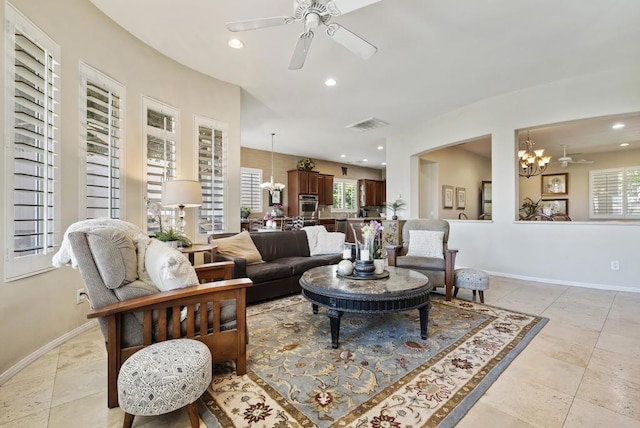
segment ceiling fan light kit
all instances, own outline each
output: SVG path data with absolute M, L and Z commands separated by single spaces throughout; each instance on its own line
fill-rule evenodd
M 289 66 L 289 70 L 302 69 L 311 45 L 314 35 L 313 30 L 322 25 L 326 26 L 326 35 L 361 58 L 366 60 L 372 57 L 377 51 L 376 47 L 344 27 L 336 23 L 328 23 L 333 16 L 339 16 L 380 1 L 376 0 L 295 0 L 293 16 L 274 17 L 232 22 L 227 23 L 227 28 L 232 32 L 249 30 L 282 25 L 286 25 L 296 22 L 304 22 L 304 30 L 299 36 Z

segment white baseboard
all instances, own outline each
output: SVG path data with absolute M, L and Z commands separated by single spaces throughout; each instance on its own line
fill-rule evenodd
M 23 369 L 45 354 L 66 342 L 72 338 L 92 328 L 97 325 L 97 320 L 92 320 L 57 338 L 30 354 L 11 367 L 0 375 L 0 385 L 2 385 Z
M 489 275 L 501 277 L 549 284 L 562 285 L 611 291 L 618 291 L 625 292 L 640 293 L 640 289 L 635 287 L 626 287 L 613 285 L 585 283 L 579 282 L 545 278 L 533 277 L 503 273 L 504 272 L 486 271 Z

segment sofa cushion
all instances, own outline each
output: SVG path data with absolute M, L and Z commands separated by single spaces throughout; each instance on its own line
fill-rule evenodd
M 110 289 L 115 289 L 121 286 L 132 282 L 138 279 L 136 249 L 134 245 L 133 240 L 124 233 L 116 229 L 107 227 L 99 227 L 86 232 L 89 245 L 91 249 L 96 266 L 106 287 Z
M 248 231 L 244 231 L 231 237 L 211 240 L 211 243 L 217 245 L 217 252 L 228 257 L 238 257 L 246 259 L 248 265 L 263 263 L 263 260 L 261 254 L 256 247 Z
M 291 277 L 293 275 L 291 266 L 284 265 L 278 263 L 270 262 L 268 263 L 256 264 L 247 266 L 246 272 L 248 277 L 255 283 L 260 283 L 273 280 Z
M 417 269 L 440 270 L 444 271 L 445 267 L 445 259 L 433 258 L 420 257 L 408 256 L 398 256 L 396 260 L 396 266 L 398 267 L 411 269 L 413 268 Z
M 279 258 L 288 257 L 309 256 L 309 247 L 306 233 L 299 230 L 297 231 L 280 231 L 264 233 L 257 232 L 251 234 L 251 238 L 265 262 L 270 262 Z
M 301 275 L 308 270 L 319 266 L 323 266 L 332 263 L 327 263 L 326 259 L 319 257 L 288 257 L 284 258 L 281 258 L 274 261 L 271 263 L 276 263 L 288 266 L 291 268 L 293 275 Z
M 409 247 L 407 252 L 407 256 L 434 258 L 444 259 L 443 242 L 444 232 L 438 231 L 416 230 L 409 230 Z

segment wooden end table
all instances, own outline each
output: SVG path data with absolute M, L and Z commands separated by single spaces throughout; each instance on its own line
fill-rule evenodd
M 428 314 L 431 307 L 430 294 L 433 288 L 426 276 L 418 272 L 403 268 L 387 267 L 390 277 L 382 279 L 353 279 L 336 276 L 337 265 L 314 267 L 303 274 L 300 280 L 303 296 L 312 303 L 313 314 L 318 314 L 318 306 L 323 306 L 327 308 L 327 314 L 330 320 L 332 348 L 338 348 L 340 320 L 344 312 L 369 314 L 374 313 L 386 313 L 417 309 L 420 313 L 421 339 L 427 339 Z
M 192 265 L 195 265 L 195 254 L 197 253 L 210 252 L 211 256 L 211 262 L 214 262 L 217 249 L 217 245 L 211 244 L 193 244 L 189 247 L 182 247 L 178 248 L 183 254 L 187 255 L 189 260 Z

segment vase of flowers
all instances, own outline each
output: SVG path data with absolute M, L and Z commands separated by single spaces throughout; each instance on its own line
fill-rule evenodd
M 275 203 L 277 204 L 273 204 L 273 212 L 272 214 L 276 217 L 282 217 L 284 213 L 282 207 L 282 206 L 283 205 Z
M 358 251 L 356 265 L 356 271 L 359 269 L 358 262 L 361 264 L 371 264 L 372 266 L 367 268 L 368 274 L 380 274 L 384 272 L 385 260 L 385 254 L 382 247 L 382 233 L 383 227 L 380 222 L 374 220 L 360 228 L 361 237 L 358 241 L 358 234 L 352 224 L 358 247 Z
M 275 227 L 274 217 L 272 215 L 268 215 L 264 217 L 265 221 L 265 224 L 266 228 L 270 229 L 274 229 Z

